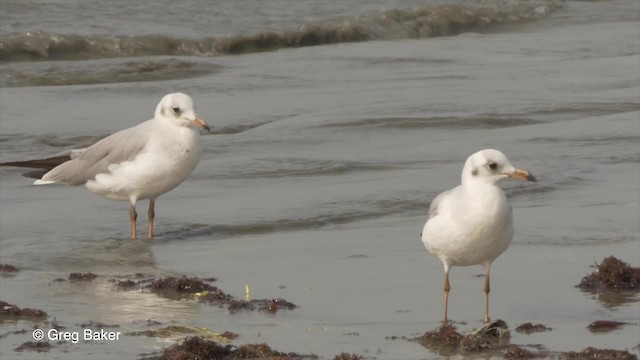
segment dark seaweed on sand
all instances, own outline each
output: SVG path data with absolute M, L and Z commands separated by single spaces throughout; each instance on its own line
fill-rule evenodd
M 284 353 L 272 349 L 266 344 L 248 344 L 237 347 L 232 345 L 221 345 L 213 341 L 204 339 L 200 337 L 188 337 L 180 342 L 164 350 L 160 356 L 152 359 L 163 360 L 180 360 L 203 359 L 235 360 L 238 359 L 264 359 L 276 357 L 284 359 L 296 359 L 315 358 L 315 356 L 303 355 L 292 353 Z
M 47 313 L 43 311 L 38 309 L 26 308 L 21 309 L 17 306 L 0 300 L 0 319 L 31 320 L 43 320 L 47 318 Z
M 171 299 L 180 300 L 187 298 L 195 299 L 200 302 L 225 306 L 233 313 L 244 310 L 252 311 L 257 310 L 274 313 L 281 309 L 292 310 L 298 307 L 296 305 L 282 298 L 274 299 L 254 299 L 247 301 L 234 299 L 234 297 L 225 293 L 217 287 L 208 284 L 203 281 L 215 281 L 215 279 L 209 279 L 203 280 L 196 278 L 190 278 L 184 276 L 180 278 L 176 277 L 169 277 L 154 280 L 143 288 L 151 291 L 160 296 Z M 117 283 L 118 288 L 124 290 L 134 289 L 140 287 L 141 283 L 133 283 L 129 281 Z
M 50 352 L 49 351 L 52 346 L 49 342 L 39 342 L 29 341 L 22 344 L 14 350 L 18 352 L 27 351 L 46 352 Z
M 605 349 L 605 350 L 592 347 L 588 347 L 580 352 L 576 352 L 572 351 L 563 353 L 564 356 L 563 359 L 589 360 L 594 359 L 621 360 L 637 360 L 637 356 L 626 351 Z
M 593 332 L 605 332 L 614 330 L 619 328 L 624 325 L 631 325 L 631 323 L 621 322 L 609 320 L 596 320 L 587 326 L 588 329 Z
M 436 352 L 453 354 L 460 351 L 475 353 L 489 350 L 493 351 L 505 348 L 508 344 L 509 333 L 507 324 L 501 320 L 496 320 L 471 333 L 463 335 L 456 331 L 456 327 L 450 324 L 444 324 L 435 330 L 426 332 L 424 335 L 414 339 L 419 343 L 428 349 L 435 350 Z
M 508 347 L 506 352 L 504 356 L 507 359 L 529 359 L 539 357 L 545 357 L 548 353 L 536 353 L 517 345 L 513 344 Z
M 348 353 L 344 353 L 344 352 L 337 355 L 332 359 L 335 360 L 364 360 L 365 358 L 364 356 L 356 354 Z
M 97 275 L 90 272 L 86 272 L 88 273 L 72 273 L 70 274 L 68 279 L 72 281 L 91 281 L 98 277 L 97 276 Z
M 19 271 L 19 268 L 13 265 L 7 264 L 0 264 L 0 272 L 5 273 L 15 273 Z
M 437 328 L 436 330 L 428 331 L 423 335 L 414 339 L 418 342 L 418 343 L 429 349 L 433 349 L 442 351 L 445 350 L 457 350 L 463 337 L 463 335 L 457 332 L 455 326 L 450 324 L 446 324 Z
M 551 331 L 552 329 L 542 324 L 530 322 L 526 323 L 524 323 L 516 327 L 515 331 L 521 333 L 529 334 L 537 332 L 540 332 Z
M 530 350 L 521 345 L 510 344 L 507 324 L 503 321 L 498 320 L 484 326 L 478 330 L 462 335 L 456 331 L 456 327 L 450 324 L 443 325 L 434 330 L 426 332 L 423 336 L 412 339 L 433 352 L 448 356 L 477 354 L 481 353 L 507 359 L 519 359 L 542 358 L 588 360 L 598 359 L 625 360 L 637 360 L 637 356 L 625 351 L 589 347 L 580 352 L 552 352 L 543 347 L 535 346 L 536 351 Z M 531 348 L 531 345 L 525 346 Z
M 241 300 L 232 300 L 229 304 L 229 308 L 230 312 L 234 313 L 243 310 L 257 310 L 271 312 L 269 313 L 274 313 L 281 309 L 290 310 L 297 308 L 298 306 L 281 298 L 276 299 L 253 299 L 249 301 Z
M 87 323 L 77 325 L 83 328 L 101 329 L 112 328 L 118 328 L 121 326 L 117 324 L 110 325 L 97 321 L 91 320 Z
M 128 280 L 121 281 L 117 280 L 116 287 L 120 290 L 132 290 L 136 289 L 139 285 L 140 284 L 130 279 Z
M 170 277 L 158 279 L 151 282 L 146 288 L 160 296 L 177 300 L 192 297 L 196 294 L 201 294 L 198 299 L 202 302 L 225 304 L 231 301 L 232 297 L 216 287 L 208 284 L 197 278 L 191 278 L 184 276 L 180 278 L 176 277 Z
M 582 289 L 596 290 L 601 291 L 618 291 L 629 290 L 640 291 L 640 268 L 633 268 L 628 264 L 618 259 L 613 256 L 609 256 L 603 260 L 600 264 L 596 264 L 596 269 L 590 274 L 582 278 L 581 282 L 576 286 Z

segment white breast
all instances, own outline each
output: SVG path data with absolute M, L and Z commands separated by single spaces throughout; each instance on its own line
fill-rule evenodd
M 166 128 L 158 128 L 145 147 L 133 160 L 111 165 L 108 173 L 98 174 L 93 181 L 87 182 L 86 186 L 90 191 L 111 199 L 123 200 L 155 198 L 171 190 L 183 182 L 195 168 L 200 159 L 201 151 L 200 136 L 195 130 L 185 127 L 166 126 Z
M 452 193 L 450 200 L 442 203 L 436 216 L 428 220 L 423 229 L 422 239 L 428 251 L 438 256 L 445 262 L 454 266 L 470 266 L 493 260 L 507 249 L 513 237 L 513 222 L 510 207 L 503 192 L 497 187 L 486 188 L 486 192 L 477 192 L 473 195 L 465 194 L 458 188 L 456 192 Z M 464 201 L 458 200 L 464 195 Z

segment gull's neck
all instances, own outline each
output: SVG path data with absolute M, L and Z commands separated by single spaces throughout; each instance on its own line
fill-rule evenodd
M 502 192 L 502 188 L 499 186 L 498 181 L 492 181 L 487 178 L 470 178 L 464 179 L 464 177 L 461 186 L 464 192 L 470 195 L 483 196 L 488 193 L 495 192 Z

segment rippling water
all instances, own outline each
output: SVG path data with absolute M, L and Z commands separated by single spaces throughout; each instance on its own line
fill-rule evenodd
M 516 233 L 513 246 L 497 260 L 492 273 L 492 314 L 513 326 L 526 321 L 542 322 L 555 331 L 530 337 L 513 334 L 513 343 L 541 343 L 554 350 L 580 350 L 589 345 L 637 351 L 634 327 L 594 337 L 583 328 L 597 318 L 638 322 L 638 297 L 633 295 L 620 304 L 610 305 L 603 298 L 573 288 L 594 262 L 613 254 L 637 266 L 640 236 L 640 86 L 639 4 L 635 1 L 491 1 L 446 3 L 425 1 L 270 1 L 268 8 L 254 1 L 186 1 L 178 8 L 161 2 L 55 1 L 4 1 L 0 7 L 0 161 L 27 159 L 88 145 L 111 133 L 150 118 L 160 97 L 175 90 L 192 94 L 199 114 L 215 129 L 203 137 L 203 158 L 190 179 L 157 201 L 157 238 L 150 242 L 128 240 L 128 204 L 103 200 L 79 188 L 31 186 L 19 169 L 0 168 L 0 261 L 23 268 L 15 277 L 0 279 L 2 301 L 43 309 L 71 330 L 92 319 L 138 331 L 147 319 L 239 332 L 238 344 L 265 341 L 282 351 L 313 352 L 329 359 L 342 351 L 371 354 L 382 359 L 437 358 L 416 344 L 384 337 L 414 335 L 436 327 L 441 315 L 441 262 L 426 253 L 418 237 L 430 198 L 458 183 L 465 157 L 487 146 L 503 150 L 515 165 L 531 171 L 540 180 L 538 184 L 505 183 L 514 210 Z M 259 313 L 229 315 L 226 310 L 159 299 L 154 294 L 114 291 L 112 281 L 137 274 L 216 276 L 222 289 L 242 298 L 247 283 L 257 298 L 282 296 L 301 308 L 272 316 Z M 140 357 L 172 342 L 128 336 L 117 344 L 58 346 L 44 356 L 54 358 Z M 481 280 L 471 277 L 479 268 L 455 268 L 449 315 L 474 327 L 482 316 Z M 12 349 L 31 338 L 14 334 L 0 337 L 2 358 L 26 358 Z M 93 283 L 80 285 L 52 280 L 88 270 L 100 275 Z M 27 323 L 0 323 L 0 335 L 34 325 Z

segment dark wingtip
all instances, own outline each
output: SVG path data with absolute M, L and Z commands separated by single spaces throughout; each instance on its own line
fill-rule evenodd
M 35 170 L 23 173 L 22 172 L 22 176 L 30 178 L 38 179 L 42 179 L 43 176 L 51 170 L 43 169 L 39 169 L 41 170 Z
M 0 166 L 6 166 L 28 168 L 38 169 L 36 170 L 29 171 L 22 174 L 23 176 L 31 178 L 40 179 L 48 172 L 59 165 L 67 161 L 71 160 L 70 154 L 64 154 L 66 155 L 54 156 L 48 158 L 31 160 L 21 161 L 16 161 L 0 163 Z

